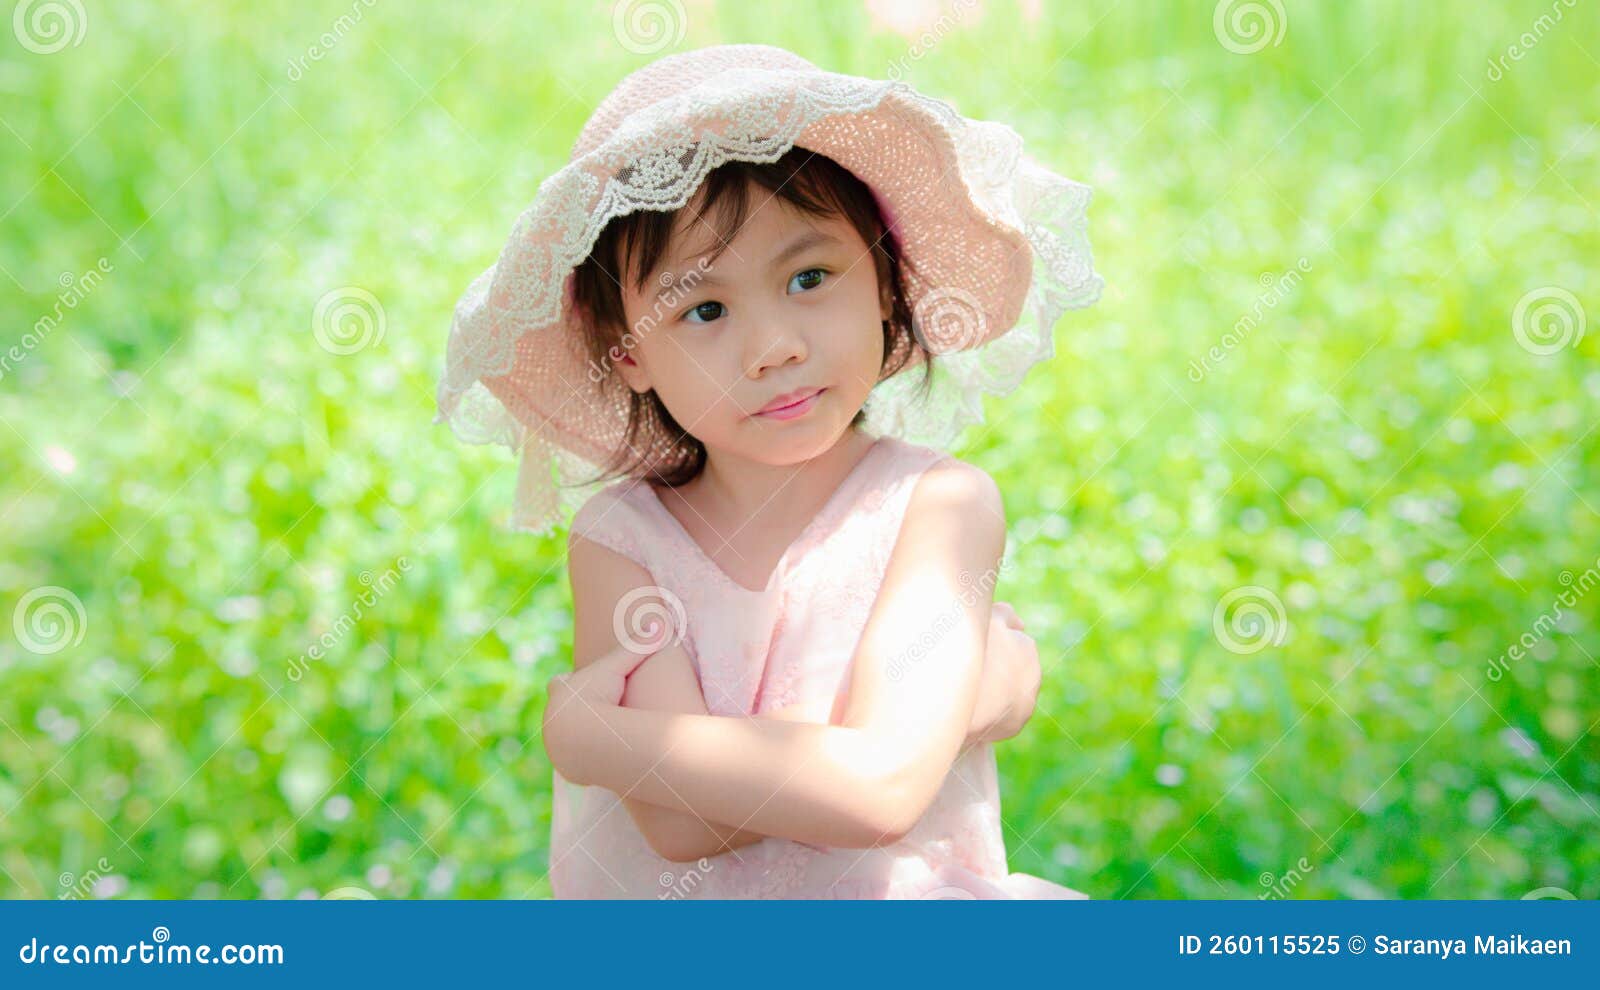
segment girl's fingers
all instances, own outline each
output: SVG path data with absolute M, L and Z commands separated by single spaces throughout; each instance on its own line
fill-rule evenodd
M 1022 630 L 1024 626 L 1019 615 L 1009 603 L 997 600 L 994 604 L 994 610 L 1002 619 L 1006 625 L 1013 629 Z
M 607 672 L 623 677 L 627 677 L 646 660 L 660 650 L 656 646 L 640 649 L 635 649 L 624 646 L 619 646 L 591 663 L 591 667 L 603 666 Z
M 578 669 L 558 676 L 578 693 L 595 701 L 613 705 L 620 704 L 628 678 L 643 662 L 653 656 L 655 651 L 642 651 L 619 646 Z

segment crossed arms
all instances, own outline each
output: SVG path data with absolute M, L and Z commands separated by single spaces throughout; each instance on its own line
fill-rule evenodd
M 861 848 L 892 843 L 909 831 L 935 798 L 961 748 L 990 732 L 1014 733 L 1030 711 L 1038 677 L 1034 653 L 1032 689 L 1020 692 L 1012 682 L 985 691 L 985 652 L 994 646 L 993 612 L 992 586 L 1006 535 L 1000 491 L 986 473 L 961 461 L 947 460 L 927 470 L 914 488 L 883 582 L 854 655 L 847 707 L 836 725 L 799 720 L 797 713 L 777 712 L 750 719 L 709 716 L 685 649 L 677 642 L 659 650 L 629 650 L 618 644 L 613 616 L 616 603 L 630 590 L 654 583 L 641 567 L 582 538 L 572 540 L 571 568 L 575 608 L 574 673 L 553 678 L 544 716 L 544 741 L 553 765 L 570 781 L 607 787 L 617 793 L 654 850 L 668 859 L 686 860 L 727 851 L 772 835 L 820 845 Z M 1032 645 L 1014 624 L 1007 622 L 1012 654 Z M 1025 697 L 1027 713 L 1004 712 L 1018 697 Z

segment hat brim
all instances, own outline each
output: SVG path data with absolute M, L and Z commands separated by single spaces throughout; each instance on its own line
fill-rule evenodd
M 1027 366 L 1050 354 L 1049 330 L 1062 310 L 1094 302 L 1102 284 L 1089 261 L 1084 215 L 1088 188 L 1042 168 L 1023 155 L 1021 138 L 1006 125 L 963 118 L 948 103 L 919 94 L 902 82 L 787 69 L 729 71 L 649 104 L 541 184 L 533 204 L 520 216 L 496 264 L 474 281 L 457 305 L 438 397 L 440 414 L 463 440 L 523 446 L 531 433 L 587 465 L 607 464 L 625 441 L 629 398 L 619 377 L 592 366 L 572 323 L 570 279 L 610 219 L 643 209 L 672 210 L 684 207 L 710 171 L 728 161 L 772 163 L 796 145 L 827 155 L 871 187 L 905 260 L 908 298 L 917 337 L 929 351 L 973 368 L 968 391 L 1013 387 Z M 1003 362 L 1012 372 L 998 377 L 964 353 L 998 345 L 1026 314 L 1034 299 L 1032 340 Z M 893 389 L 869 402 L 883 431 L 919 438 Z M 968 396 L 954 415 L 935 416 L 942 426 L 983 415 Z

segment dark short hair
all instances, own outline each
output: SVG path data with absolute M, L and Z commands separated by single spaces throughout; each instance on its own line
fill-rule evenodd
M 888 230 L 871 190 L 857 176 L 827 156 L 796 146 L 769 165 L 732 160 L 710 171 L 688 205 L 700 220 L 714 215 L 719 244 L 711 256 L 719 256 L 749 215 L 751 188 L 762 189 L 807 215 L 842 219 L 850 223 L 871 251 L 880 288 L 888 286 L 892 297 L 890 318 L 883 322 L 884 357 L 878 378 L 880 382 L 905 368 L 920 353 L 924 370 L 919 388 L 924 397 L 932 387 L 933 357 L 913 332 L 911 308 L 907 300 L 907 266 L 896 237 Z M 641 210 L 612 219 L 600 233 L 588 257 L 573 270 L 573 299 L 586 351 L 596 367 L 610 369 L 628 326 L 621 295 L 622 278 L 631 278 L 639 292 L 666 252 L 679 211 Z M 687 483 L 703 470 L 706 458 L 704 445 L 675 422 L 653 389 L 642 394 L 629 391 L 630 403 L 625 443 L 595 481 L 618 476 L 648 476 L 671 487 Z M 854 428 L 864 420 L 864 408 L 850 423 Z

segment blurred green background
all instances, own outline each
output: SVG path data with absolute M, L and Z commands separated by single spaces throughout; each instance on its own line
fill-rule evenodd
M 615 81 L 659 52 L 741 40 L 781 44 L 836 72 L 904 78 L 970 116 L 1010 122 L 1041 161 L 1096 188 L 1090 226 L 1105 299 L 1057 326 L 1057 352 L 957 452 L 993 473 L 1005 492 L 1015 545 L 997 595 L 1018 605 L 1047 663 L 1039 712 L 1024 735 L 999 747 L 1010 865 L 1103 897 L 1600 897 L 1600 485 L 1597 177 L 1600 173 L 1600 14 L 1594 4 L 1039 3 L 480 3 L 471 5 L 23 2 L 0 50 L 0 894 L 11 897 L 297 897 L 355 887 L 378 896 L 546 897 L 550 772 L 537 738 L 545 679 L 571 664 L 563 532 L 541 540 L 506 531 L 514 469 L 505 450 L 462 446 L 430 419 L 451 309 Z

